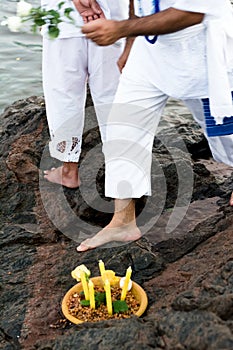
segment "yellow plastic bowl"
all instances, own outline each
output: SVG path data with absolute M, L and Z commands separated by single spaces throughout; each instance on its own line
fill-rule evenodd
M 65 317 L 70 321 L 75 324 L 79 324 L 85 322 L 73 316 L 69 313 L 67 304 L 70 297 L 71 296 L 75 293 L 79 293 L 83 290 L 81 282 L 72 287 L 65 295 L 62 301 L 62 311 Z M 135 282 L 132 282 L 132 287 L 131 291 L 140 304 L 139 310 L 134 314 L 139 317 L 145 312 L 148 304 L 148 299 L 146 294 L 142 287 Z M 101 276 L 97 276 L 99 277 L 95 277 L 91 278 L 91 279 L 95 286 L 103 286 L 103 282 Z M 120 281 L 120 277 L 118 277 L 119 279 Z

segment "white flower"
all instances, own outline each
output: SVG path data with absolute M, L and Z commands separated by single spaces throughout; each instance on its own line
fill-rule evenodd
M 17 16 L 22 17 L 28 16 L 29 15 L 32 8 L 32 5 L 23 0 L 20 0 L 17 4 Z
M 60 32 L 59 26 L 60 22 L 64 22 L 71 23 L 75 26 L 75 22 L 70 14 L 74 9 L 66 6 L 64 1 L 61 1 L 57 6 L 57 10 L 48 10 L 44 7 L 33 8 L 31 4 L 23 0 L 19 0 L 17 3 L 17 15 L 10 17 L 5 21 L 0 22 L 0 25 L 7 25 L 11 31 L 16 32 L 23 30 L 27 32 L 29 26 L 25 25 L 26 21 L 30 26 L 30 30 L 34 33 L 38 33 L 42 27 L 43 29 L 43 33 L 48 32 L 49 38 L 53 39 L 58 37 Z
M 81 279 L 81 272 L 84 272 L 85 273 L 87 277 L 89 277 L 91 273 L 89 269 L 87 269 L 87 267 L 83 264 L 78 266 L 71 272 L 71 276 L 78 281 L 82 280 Z
M 8 20 L 3 20 L 0 24 L 2 26 L 7 26 L 8 24 Z
M 120 288 L 122 289 L 124 285 L 125 277 L 122 277 L 120 280 Z M 132 281 L 130 278 L 128 286 L 128 291 L 131 290 L 132 286 Z
M 10 31 L 15 32 L 19 32 L 22 26 L 22 21 L 20 17 L 16 16 L 10 16 L 12 17 L 8 17 L 7 22 L 8 27 Z

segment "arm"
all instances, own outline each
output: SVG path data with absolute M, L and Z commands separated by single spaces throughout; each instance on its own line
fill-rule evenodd
M 169 8 L 165 10 L 152 15 L 139 18 L 135 18 L 121 21 L 116 21 L 98 20 L 92 23 L 85 25 L 82 30 L 85 35 L 100 45 L 109 45 L 124 37 L 134 37 L 140 35 L 158 35 L 172 33 L 196 24 L 201 23 L 205 14 L 178 10 L 173 8 Z
M 86 23 L 90 21 L 92 21 L 99 18 L 105 18 L 105 16 L 101 8 L 98 3 L 94 0 L 73 0 L 73 2 L 77 10 L 82 17 L 82 18 L 85 24 Z
M 118 60 L 117 64 L 120 71 L 121 73 L 126 63 L 130 52 L 134 41 L 136 39 L 133 37 L 127 37 L 126 40 L 125 46 L 124 50 L 122 54 Z M 134 11 L 134 4 L 133 0 L 130 0 L 129 9 L 129 19 L 136 18 Z

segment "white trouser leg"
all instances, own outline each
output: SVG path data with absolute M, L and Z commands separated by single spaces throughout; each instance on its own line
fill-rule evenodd
M 43 44 L 43 84 L 46 106 L 47 116 L 51 139 L 50 146 L 50 150 L 51 156 L 65 162 L 78 162 L 80 154 L 84 119 L 84 108 L 86 96 L 87 66 L 87 40 L 84 38 L 68 38 L 66 39 L 60 39 L 52 40 L 44 39 Z
M 117 61 L 122 52 L 122 46 L 113 45 L 106 47 L 100 47 L 85 38 L 69 38 L 67 39 L 50 40 L 44 39 L 43 50 L 43 81 L 47 115 L 51 138 L 50 147 L 51 156 L 66 162 L 78 162 L 81 150 L 82 135 L 84 122 L 84 110 L 86 95 L 86 84 L 88 79 L 102 138 L 105 139 L 106 129 L 106 120 L 110 110 L 118 84 L 120 73 L 117 65 Z
M 120 72 L 117 65 L 117 61 L 121 54 L 122 53 L 123 45 L 118 46 L 114 44 L 106 47 L 102 47 L 97 45 L 91 41 L 88 41 L 88 69 L 89 79 L 88 81 L 96 113 L 100 131 L 101 135 L 102 141 L 106 139 L 106 121 L 110 111 L 117 88 L 120 76 Z
M 107 197 L 122 199 L 131 198 L 139 198 L 144 195 L 151 195 L 151 169 L 152 149 L 155 132 L 168 97 L 168 96 L 150 85 L 134 83 L 126 78 L 122 76 L 121 81 L 114 102 L 113 107 L 108 118 L 106 142 L 104 142 L 103 150 L 105 155 L 106 172 L 105 173 L 105 193 Z M 134 102 L 137 101 L 137 106 Z
M 189 109 L 193 115 L 194 118 L 201 127 L 202 127 L 209 144 L 213 157 L 216 161 L 224 163 L 228 165 L 233 166 L 233 135 L 218 136 L 210 137 L 207 136 L 205 130 L 205 119 L 204 115 L 202 102 L 201 99 L 187 99 L 189 100 L 184 100 L 184 102 Z

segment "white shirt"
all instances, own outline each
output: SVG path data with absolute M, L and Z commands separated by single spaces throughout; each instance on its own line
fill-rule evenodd
M 66 4 L 62 7 L 63 11 L 66 7 L 71 7 L 74 11 L 71 12 L 71 17 L 75 19 L 76 28 L 73 24 L 67 23 L 66 17 L 62 16 L 63 22 L 59 24 L 60 33 L 59 34 L 59 38 L 63 38 L 76 37 L 84 36 L 81 31 L 80 26 L 82 26 L 83 22 L 82 18 L 76 9 L 74 5 L 72 0 L 63 0 Z M 129 8 L 129 0 L 98 0 L 98 3 L 102 9 L 107 19 L 114 19 L 119 20 L 128 18 Z M 57 5 L 62 1 L 60 0 L 41 0 L 41 6 L 43 6 L 47 9 L 57 9 Z M 47 30 L 45 25 L 42 29 L 42 35 L 46 35 Z
M 204 13 L 208 17 L 221 17 L 225 15 L 227 10 L 229 10 L 229 6 L 230 2 L 227 0 L 188 0 L 160 0 L 159 3 L 160 11 L 164 10 L 170 7 L 185 11 Z M 154 13 L 148 10 L 153 9 L 153 5 L 154 1 L 152 0 L 134 0 L 135 12 L 137 16 L 142 16 L 139 9 L 140 4 L 144 12 L 143 15 L 148 15 Z
M 143 47 L 138 50 L 143 55 L 144 51 L 147 69 L 150 70 L 153 83 L 162 91 L 168 95 L 177 98 L 201 98 L 209 96 L 208 83 L 207 58 L 206 46 L 207 44 L 207 25 L 209 20 L 219 20 L 224 22 L 231 10 L 230 4 L 229 0 L 160 0 L 160 11 L 172 7 L 177 9 L 186 11 L 204 13 L 205 17 L 202 23 L 171 34 L 159 35 L 155 44 L 148 43 L 143 37 L 137 38 Z M 153 0 L 134 0 L 135 8 L 135 13 L 139 16 L 153 14 Z M 233 72 L 230 72 L 231 80 L 231 87 L 233 87 Z

